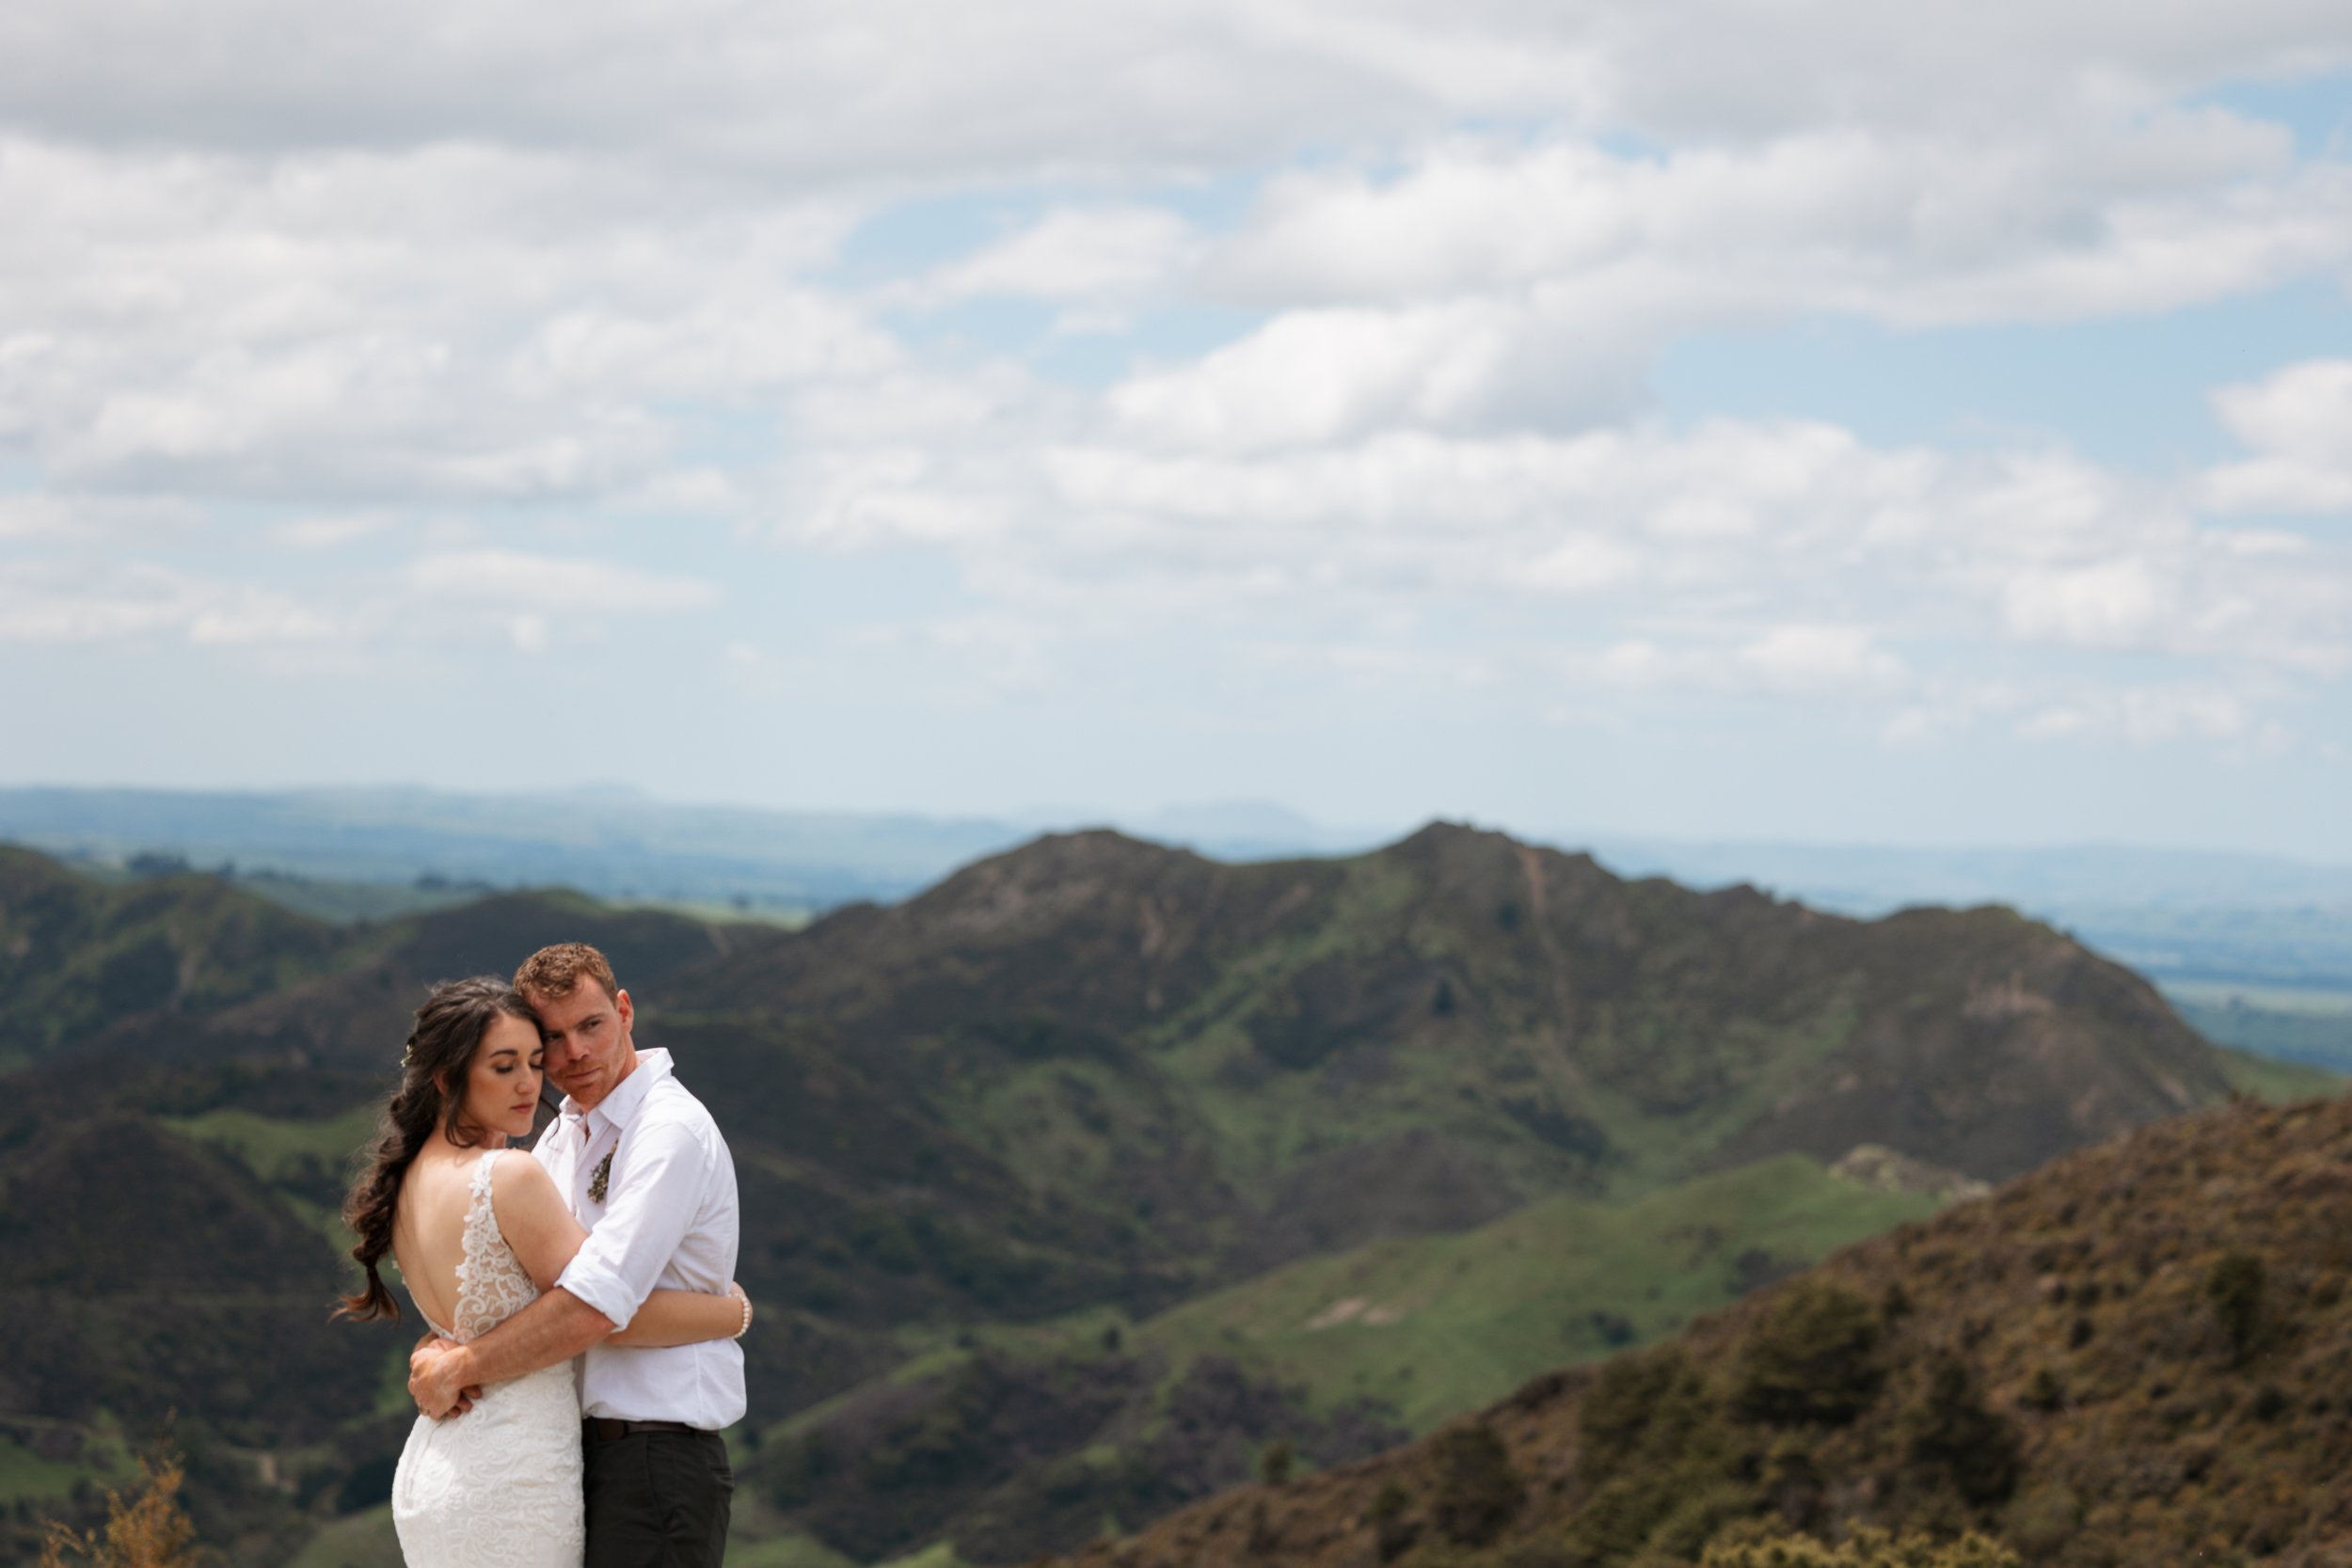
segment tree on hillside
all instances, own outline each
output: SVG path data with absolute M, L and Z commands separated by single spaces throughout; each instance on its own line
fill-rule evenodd
M 1984 1404 L 1973 1369 L 1957 1355 L 1942 1354 L 1932 1360 L 1922 1397 L 1904 1415 L 1908 1451 L 1915 1464 L 1947 1474 L 1961 1496 L 1973 1506 L 1984 1507 L 2006 1499 L 2013 1490 L 2022 1465 L 2021 1443 L 2012 1423 Z
M 1875 1355 L 1882 1325 L 1869 1303 L 1851 1290 L 1829 1280 L 1805 1279 L 1793 1283 L 1774 1304 L 1770 1315 L 1742 1346 L 1734 1407 L 1746 1418 L 1774 1424 L 1841 1425 L 1851 1421 L 1874 1401 L 1884 1376 Z
M 2256 1254 L 2233 1250 L 2217 1260 L 2207 1275 L 2205 1292 L 2231 1344 L 2234 1361 L 2245 1362 L 2256 1343 L 2262 1325 L 2265 1273 L 2263 1259 Z
M 1433 1521 L 1448 1539 L 1464 1545 L 1481 1545 L 1492 1541 L 1517 1513 L 1525 1497 L 1525 1487 L 1499 1436 L 1484 1423 L 1474 1423 L 1443 1432 L 1432 1442 L 1439 1477 L 1431 1510 Z

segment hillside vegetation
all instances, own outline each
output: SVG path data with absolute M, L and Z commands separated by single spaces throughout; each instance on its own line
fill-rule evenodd
M 1968 1528 L 1994 1534 L 2023 1563 L 2090 1568 L 2181 1563 L 2320 1568 L 2352 1551 L 2352 1487 L 2341 1462 L 2351 1435 L 2352 1101 L 2270 1109 L 2248 1101 L 2120 1137 L 1927 1221 L 1910 1224 L 1697 1323 L 1675 1340 L 1533 1381 L 1509 1398 L 1399 1452 L 1283 1485 L 1248 1488 L 1183 1513 L 1129 1540 L 1098 1544 L 1072 1560 L 1090 1568 L 1248 1561 L 1283 1568 L 1397 1561 L 1417 1568 L 1573 1568 L 1836 1560 L 1741 1547 L 1794 1528 L 1832 1539 L 1868 1526 L 1947 1538 Z
M 88 1481 L 174 1409 L 188 1459 L 188 1501 L 206 1540 L 265 1568 L 316 1538 L 365 1539 L 404 1430 L 399 1332 L 326 1324 L 345 1146 L 390 1081 L 408 1014 L 433 979 L 493 971 L 556 939 L 603 945 L 641 1005 L 641 1042 L 669 1048 L 730 1136 L 745 1202 L 740 1275 L 764 1307 L 751 1342 L 753 1414 L 737 1437 L 746 1533 L 867 1562 L 946 1542 L 969 1561 L 1009 1562 L 1143 1522 L 1255 1473 L 1266 1444 L 1288 1442 L 1301 1469 L 1346 1465 L 1555 1363 L 1641 1342 L 1929 1202 L 1824 1171 L 1865 1144 L 1946 1192 L 2225 1097 L 2248 1066 L 2213 1051 L 2134 974 L 2008 910 L 1914 911 L 1873 923 L 1838 919 L 1753 893 L 1618 880 L 1590 861 L 1444 824 L 1363 857 L 1232 866 L 1099 832 L 1048 838 L 970 867 L 899 907 L 850 907 L 798 931 L 612 909 L 565 894 L 507 895 L 384 923 L 328 927 L 195 875 L 99 886 L 28 855 L 0 862 L 0 993 L 20 1003 L 0 1119 L 0 1332 L 28 1352 L 0 1369 L 1 1504 L 18 1520 L 68 1472 Z

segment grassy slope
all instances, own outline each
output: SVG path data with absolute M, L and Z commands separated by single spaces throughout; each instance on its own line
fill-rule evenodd
M 1869 1191 L 1836 1179 L 1803 1156 L 1788 1156 L 1669 1188 L 1622 1207 L 1563 1197 L 1537 1203 L 1468 1233 L 1378 1242 L 1338 1256 L 1312 1259 L 1173 1309 L 1142 1326 L 1137 1337 L 1180 1361 L 1200 1354 L 1233 1354 L 1305 1383 L 1319 1404 L 1364 1395 L 1389 1401 L 1417 1432 L 1501 1395 L 1545 1367 L 1605 1354 L 1613 1346 L 1598 1315 L 1620 1317 L 1637 1340 L 1655 1338 L 1742 1292 L 1737 1259 L 1753 1249 L 1785 1268 L 1812 1262 L 1839 1246 L 1935 1211 L 1933 1200 Z
M 403 1568 L 403 1560 L 389 1503 L 348 1515 L 326 1525 L 289 1563 L 287 1568 Z
M 2344 1073 L 2301 1062 L 2277 1059 L 2254 1052 L 2227 1047 L 2217 1047 L 2222 1069 L 2233 1088 L 2271 1103 L 2287 1103 L 2300 1100 L 2328 1097 L 2343 1092 L 2348 1081 Z
M 2321 1005 L 2266 1006 L 2234 997 L 2219 1003 L 2172 998 L 2185 1020 L 2214 1042 L 2271 1059 L 2309 1063 L 2340 1072 L 2352 1068 L 2352 1005 L 2332 1008 Z
M 275 1118 L 234 1108 L 220 1108 L 191 1117 L 158 1118 L 178 1132 L 231 1153 L 264 1180 L 272 1183 L 295 1178 L 308 1161 L 319 1161 L 339 1168 L 353 1159 L 373 1131 L 378 1114 L 376 1106 L 364 1104 L 327 1120 Z
M 195 1143 L 219 1149 L 244 1164 L 340 1252 L 354 1244 L 335 1205 L 327 1199 L 334 1185 L 333 1176 L 347 1172 L 375 1130 L 379 1109 L 371 1103 L 324 1120 L 266 1117 L 237 1108 L 220 1108 L 185 1117 L 158 1117 L 159 1123 Z
M 732 1522 L 726 1559 L 729 1568 L 855 1568 L 855 1563 L 811 1537 L 789 1529 L 772 1535 L 745 1530 L 746 1520 L 739 1504 Z
M 99 1440 L 82 1443 L 79 1456 L 72 1459 L 46 1459 L 16 1435 L 0 1432 L 0 1507 L 20 1502 L 39 1503 L 68 1497 L 78 1483 L 88 1482 L 99 1486 L 120 1485 L 133 1472 L 126 1450 L 110 1428 L 92 1433 Z

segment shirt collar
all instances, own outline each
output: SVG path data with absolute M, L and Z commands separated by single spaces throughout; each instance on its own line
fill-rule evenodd
M 607 1127 L 627 1127 L 657 1083 L 674 1076 L 673 1059 L 665 1049 L 638 1050 L 636 1066 L 600 1102 L 585 1112 L 567 1095 L 562 1108 L 565 1117 L 585 1117 L 590 1133 L 601 1132 Z

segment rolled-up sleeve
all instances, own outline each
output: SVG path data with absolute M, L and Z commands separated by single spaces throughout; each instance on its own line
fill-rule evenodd
M 627 1167 L 614 1175 L 612 1200 L 557 1281 L 557 1286 L 596 1309 L 618 1329 L 625 1329 L 658 1284 L 663 1270 L 698 1216 L 712 1152 L 693 1127 L 649 1117 L 628 1130 L 615 1158 Z

